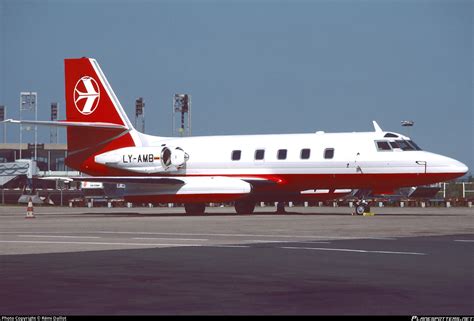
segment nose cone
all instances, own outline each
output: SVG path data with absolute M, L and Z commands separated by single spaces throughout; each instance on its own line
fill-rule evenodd
M 462 173 L 463 175 L 467 173 L 469 169 L 466 165 L 461 162 L 455 160 L 453 165 L 451 165 L 453 169 L 453 172 L 460 173 L 460 174 Z
M 442 167 L 444 167 L 444 171 L 450 173 L 457 174 L 456 177 L 458 177 L 462 176 L 468 172 L 469 168 L 463 163 L 455 159 L 439 155 L 439 161 L 438 165 Z
M 455 159 L 441 155 L 432 153 L 426 153 L 427 167 L 429 173 L 438 174 L 444 180 L 454 179 L 462 176 L 467 173 L 469 169 L 466 165 L 459 161 Z

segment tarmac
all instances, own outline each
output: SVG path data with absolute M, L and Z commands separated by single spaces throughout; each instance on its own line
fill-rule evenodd
M 288 214 L 274 214 L 274 207 L 257 207 L 254 215 L 236 215 L 233 208 L 207 208 L 207 214 L 200 216 L 186 216 L 183 208 L 86 208 L 34 207 L 34 219 L 25 219 L 26 207 L 0 207 L 0 315 L 335 315 L 404 315 L 461 316 L 474 314 L 474 208 L 372 208 L 375 216 L 352 216 L 348 207 L 287 207 Z

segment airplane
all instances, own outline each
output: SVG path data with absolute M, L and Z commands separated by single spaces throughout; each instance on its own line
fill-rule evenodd
M 6 122 L 53 126 L 63 126 L 67 128 L 67 166 L 91 176 L 72 178 L 81 181 L 125 184 L 123 196 L 126 202 L 183 203 L 187 214 L 203 214 L 207 203 L 234 202 L 237 214 L 253 214 L 257 202 L 317 201 L 335 199 L 348 194 L 355 189 L 370 191 L 374 194 L 390 194 L 399 188 L 423 185 L 450 180 L 464 175 L 469 170 L 466 165 L 452 158 L 422 150 L 412 139 L 399 133 L 383 131 L 374 120 L 374 132 L 333 133 L 318 132 L 301 134 L 247 135 L 179 137 L 165 137 L 148 135 L 137 131 L 131 123 L 96 59 L 82 58 L 65 59 L 66 120 L 52 121 L 6 120 Z M 361 214 L 368 209 L 365 201 L 356 210 L 357 214 Z

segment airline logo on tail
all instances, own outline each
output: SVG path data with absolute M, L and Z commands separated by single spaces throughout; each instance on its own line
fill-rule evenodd
M 74 103 L 77 109 L 81 114 L 85 115 L 89 115 L 93 113 L 97 107 L 99 103 L 100 97 L 100 89 L 96 80 L 89 76 L 84 76 L 76 83 L 74 91 Z

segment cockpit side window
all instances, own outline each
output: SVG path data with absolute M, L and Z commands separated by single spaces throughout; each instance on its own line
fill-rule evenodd
M 397 142 L 393 141 L 392 141 L 390 142 L 389 142 L 392 148 L 392 149 L 399 148 L 400 148 L 399 144 Z
M 392 149 L 388 141 L 376 141 L 377 150 L 380 151 L 391 151 Z

